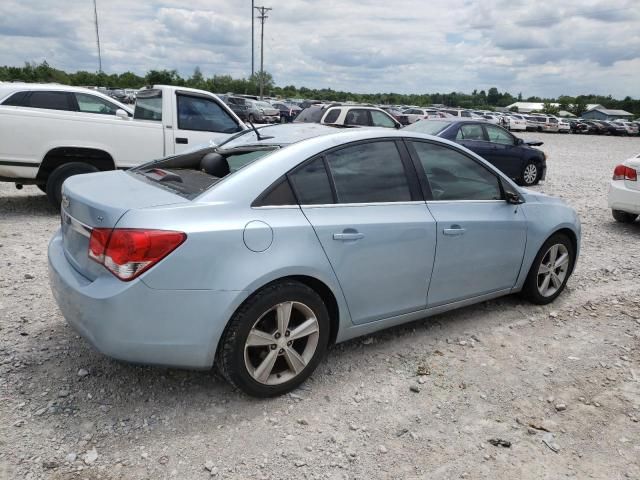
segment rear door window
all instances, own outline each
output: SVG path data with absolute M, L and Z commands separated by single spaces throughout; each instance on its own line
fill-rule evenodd
M 460 126 L 460 127 L 458 132 L 456 136 L 456 140 L 475 140 L 484 141 L 485 139 L 483 130 L 481 125 L 475 124 L 464 124 Z
M 394 141 L 377 141 L 354 145 L 330 152 L 325 156 L 335 187 L 338 203 L 363 203 L 412 201 L 411 193 L 407 176 L 401 157 Z
M 350 109 L 347 113 L 345 119 L 345 125 L 362 126 L 371 126 L 371 121 L 368 110 L 360 109 Z
M 53 110 L 74 111 L 76 110 L 74 100 L 71 93 L 58 91 L 33 91 L 29 95 L 25 106 L 36 108 L 48 109 Z

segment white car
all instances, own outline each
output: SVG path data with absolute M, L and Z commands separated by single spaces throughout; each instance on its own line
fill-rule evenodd
M 622 121 L 618 120 L 613 122 L 616 124 L 622 125 L 625 129 L 627 133 L 627 135 L 638 135 L 639 131 L 639 129 L 637 125 L 633 123 L 624 121 Z
M 181 153 L 201 144 L 220 143 L 234 134 L 248 128 L 217 96 L 205 91 L 180 87 L 159 85 L 137 91 L 135 109 L 131 108 L 95 90 L 56 84 L 7 83 L 0 85 L 0 181 L 14 182 L 19 189 L 24 184 L 35 184 L 46 193 L 52 204 L 60 206 L 62 184 L 69 176 L 98 171 L 130 168 L 167 155 Z
M 640 172 L 640 154 L 632 158 L 615 167 L 609 190 L 608 199 L 608 205 L 615 220 L 625 223 L 633 223 L 640 214 L 640 185 L 638 181 L 638 175 Z
M 450 115 L 442 111 L 434 109 L 410 108 L 403 111 L 399 118 L 400 122 L 406 125 L 414 123 L 417 121 L 428 119 L 434 119 L 450 117 Z
M 342 105 L 328 108 L 322 117 L 320 123 L 326 125 L 370 127 L 399 128 L 402 126 L 392 116 L 383 110 L 376 107 L 372 107 L 356 105 Z
M 571 127 L 569 121 L 565 119 L 558 119 L 558 132 L 561 133 L 571 133 Z
M 506 127 L 507 128 L 512 131 L 527 131 L 527 121 L 524 116 L 517 114 L 510 114 L 503 117 L 505 119 Z

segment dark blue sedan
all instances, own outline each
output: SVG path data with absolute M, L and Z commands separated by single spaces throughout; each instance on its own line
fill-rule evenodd
M 435 135 L 458 143 L 479 155 L 520 184 L 526 186 L 534 185 L 545 178 L 546 172 L 546 156 L 544 152 L 532 146 L 541 146 L 543 142 L 535 141 L 526 142 L 500 127 L 483 121 L 448 119 L 421 120 L 404 128 L 408 130 Z

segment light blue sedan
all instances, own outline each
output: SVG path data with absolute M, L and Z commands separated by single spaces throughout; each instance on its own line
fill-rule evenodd
M 366 129 L 341 130 L 314 124 L 289 124 L 242 132 L 223 144 L 163 159 L 132 170 L 79 175 L 64 182 L 61 226 L 49 244 L 50 283 L 59 307 L 69 323 L 101 352 L 125 361 L 193 368 L 211 368 L 215 363 L 231 383 L 252 396 L 275 396 L 292 390 L 312 373 L 331 344 L 467 305 L 518 292 L 539 305 L 551 302 L 562 292 L 575 266 L 580 244 L 580 224 L 575 211 L 559 199 L 523 189 L 478 156 L 453 142 L 415 132 Z

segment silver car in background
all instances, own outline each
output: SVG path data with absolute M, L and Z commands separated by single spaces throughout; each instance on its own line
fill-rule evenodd
M 246 111 L 247 119 L 250 123 L 280 123 L 280 110 L 265 101 L 246 99 L 247 113 Z
M 274 396 L 293 390 L 312 373 L 331 344 L 452 309 L 517 292 L 538 304 L 550 303 L 562 292 L 573 270 L 579 251 L 581 229 L 576 213 L 561 200 L 521 188 L 471 151 L 447 140 L 414 132 L 385 129 L 350 129 L 342 131 L 322 125 L 292 123 L 242 132 L 223 144 L 170 157 L 127 171 L 114 171 L 72 177 L 64 183 L 61 228 L 52 239 L 48 251 L 51 289 L 66 320 L 102 353 L 125 361 L 205 369 L 215 364 L 232 384 L 254 396 Z

